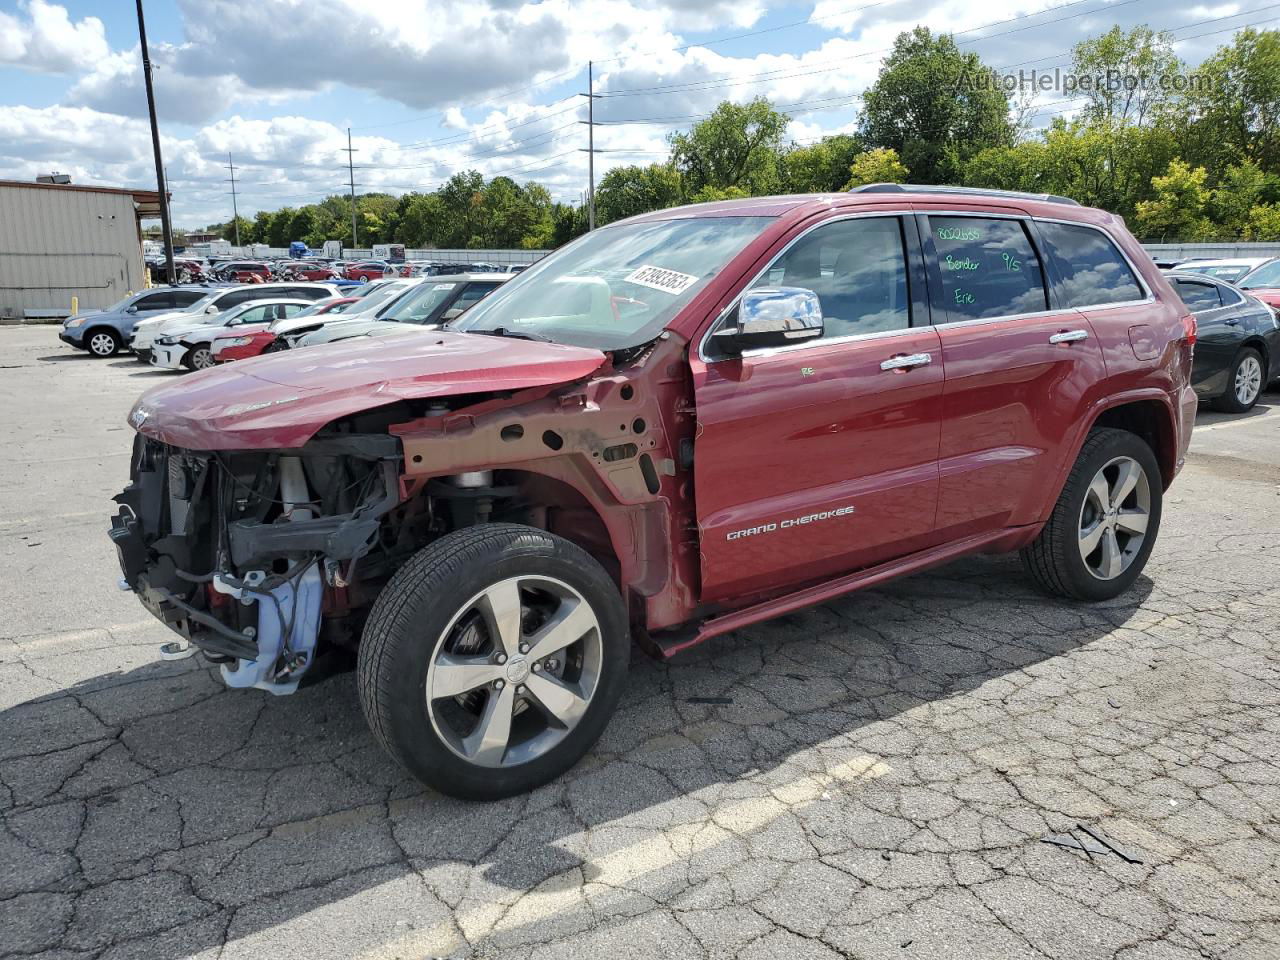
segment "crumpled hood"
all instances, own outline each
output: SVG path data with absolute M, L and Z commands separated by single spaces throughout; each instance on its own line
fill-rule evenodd
M 405 399 L 420 399 L 495 390 L 511 390 L 568 383 L 588 375 L 603 365 L 605 354 L 593 349 L 474 334 L 436 332 L 430 336 L 361 338 L 299 350 L 275 353 L 201 371 L 155 387 L 141 396 L 128 417 L 131 425 L 148 436 L 179 447 L 202 450 L 293 448 L 305 444 L 322 426 L 336 419 Z

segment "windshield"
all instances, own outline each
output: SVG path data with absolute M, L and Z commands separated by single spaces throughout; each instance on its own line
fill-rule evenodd
M 225 291 L 220 291 L 215 293 L 209 294 L 195 301 L 187 306 L 179 308 L 173 312 L 190 314 L 199 313 L 204 311 L 206 307 L 213 303 L 219 294 Z
M 1177 268 L 1181 271 L 1197 273 L 1232 283 L 1238 280 L 1248 272 L 1250 268 L 1244 265 L 1197 266 L 1193 265 Z
M 772 217 L 701 217 L 623 224 L 601 228 L 550 255 L 481 301 L 452 325 L 455 330 L 478 332 L 498 330 L 582 346 L 613 350 L 638 345 L 651 339 L 739 252 L 772 221 Z
M 453 290 L 458 286 L 458 282 L 427 282 L 412 288 L 380 315 L 377 319 L 384 320 L 420 324 L 433 317 L 437 310 L 450 296 Z
M 1280 287 L 1280 260 L 1276 260 L 1259 268 L 1245 279 L 1240 285 L 1243 289 L 1251 289 L 1271 287 Z
M 376 311 L 383 305 L 404 294 L 409 287 L 402 283 L 390 283 L 380 287 L 368 295 L 361 298 L 355 303 L 351 304 L 345 312 L 353 314 L 364 315 L 370 314 Z

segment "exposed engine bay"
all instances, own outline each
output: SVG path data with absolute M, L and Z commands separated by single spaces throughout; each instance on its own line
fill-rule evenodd
M 320 435 L 303 449 L 286 453 L 184 451 L 139 434 L 135 440 L 129 486 L 114 499 L 121 505 L 110 530 L 125 574 L 121 585 L 136 592 L 148 610 L 187 641 L 168 647 L 170 656 L 185 656 L 191 643 L 220 665 L 224 679 L 232 687 L 256 687 L 276 693 L 291 693 L 314 660 L 322 616 L 322 605 L 341 606 L 359 563 L 368 561 L 364 579 L 385 575 L 396 545 L 383 541 L 383 519 L 399 502 L 399 442 L 390 436 Z

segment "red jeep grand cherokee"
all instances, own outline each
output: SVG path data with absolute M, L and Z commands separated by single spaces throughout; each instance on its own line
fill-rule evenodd
M 631 638 L 662 657 L 718 634 L 975 552 L 1021 551 L 1031 577 L 1052 594 L 1096 602 L 1121 594 L 1143 570 L 1159 529 L 1163 494 L 1183 464 L 1197 402 L 1189 380 L 1195 321 L 1117 217 L 1057 197 L 879 185 L 843 195 L 759 198 L 664 210 L 601 228 L 545 258 L 435 335 L 348 341 L 221 366 L 151 390 L 135 405 L 132 477 L 112 526 L 127 584 L 156 616 L 189 641 L 166 645 L 170 656 L 201 648 L 231 685 L 289 693 L 327 647 L 358 647 L 359 688 L 368 722 L 388 753 L 419 779 L 456 796 L 490 799 L 530 789 L 568 770 L 601 734 L 624 686 Z

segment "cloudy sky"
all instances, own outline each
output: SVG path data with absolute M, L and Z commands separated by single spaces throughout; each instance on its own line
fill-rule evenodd
M 996 68 L 1065 68 L 1072 43 L 1113 26 L 1142 23 L 1175 32 L 1181 56 L 1194 65 L 1243 25 L 1280 25 L 1280 5 L 1259 0 L 1186 6 L 1154 0 L 1018 0 L 1002 5 L 944 0 L 822 0 L 793 3 L 726 0 L 148 0 L 147 17 L 164 151 L 178 226 L 199 226 L 230 217 L 227 152 L 236 162 L 241 214 L 310 202 L 346 189 L 347 127 L 352 129 L 358 190 L 427 190 L 467 167 L 544 183 L 559 200 L 577 202 L 586 184 L 586 62 L 595 60 L 596 117 L 597 175 L 609 166 L 662 159 L 668 133 L 688 126 L 722 100 L 768 96 L 793 116 L 788 137 L 803 144 L 855 124 L 859 99 L 896 34 L 919 23 L 955 32 L 957 41 Z M 133 3 L 122 0 L 0 0 L 0 179 L 25 179 L 53 170 L 69 173 L 77 183 L 155 187 Z M 1042 123 L 1076 105 L 1043 93 L 1033 122 Z

